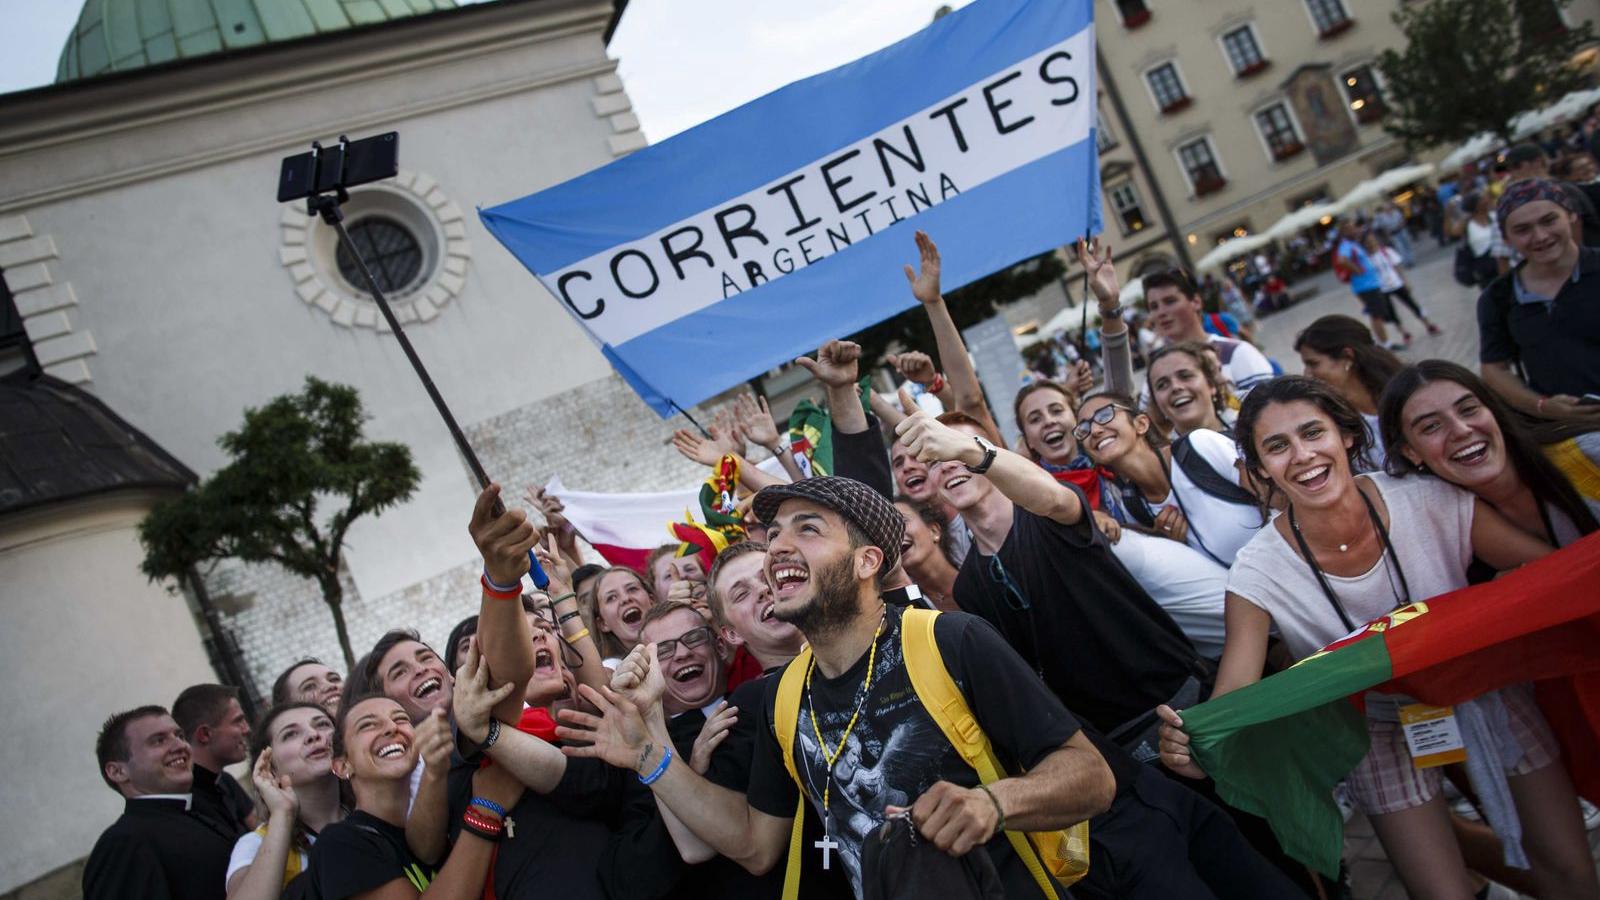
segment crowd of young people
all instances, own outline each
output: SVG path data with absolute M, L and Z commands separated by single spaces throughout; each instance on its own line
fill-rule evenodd
M 1191 754 L 1182 710 L 1256 682 L 1391 610 L 1497 576 L 1600 529 L 1600 434 L 1574 425 L 1534 429 L 1473 372 L 1443 360 L 1404 365 L 1355 318 L 1325 316 L 1296 339 L 1306 374 L 1284 376 L 1250 343 L 1206 333 L 1196 285 L 1181 271 L 1144 279 L 1151 324 L 1165 342 L 1136 379 L 1110 247 L 1078 246 L 1100 313 L 1103 384 L 1032 382 L 1009 399 L 1021 442 L 1008 449 L 941 293 L 939 250 L 921 232 L 908 286 L 927 314 L 936 345 L 889 361 L 941 401 L 938 415 L 907 391 L 862 400 L 860 347 L 837 339 L 800 361 L 828 396 L 832 474 L 812 476 L 791 457 L 778 477 L 748 464 L 746 440 L 787 456 L 765 403 L 744 398 L 707 436 L 680 432 L 674 446 L 717 472 L 737 472 L 743 520 L 714 545 L 665 544 L 639 569 L 590 564 L 558 498 L 532 492 L 526 509 L 506 508 L 495 485 L 478 496 L 467 527 L 483 558 L 480 598 L 438 652 L 411 630 L 389 631 L 348 672 L 305 658 L 276 678 L 271 707 L 251 728 L 232 689 L 212 684 L 107 719 L 96 748 L 103 779 L 127 801 L 85 866 L 86 898 L 623 898 L 898 897 L 1279 898 L 1339 896 L 1342 886 L 1287 856 L 1264 821 L 1224 803 Z M 1540 709 L 1522 684 L 1458 705 L 1472 764 L 1466 774 L 1413 767 L 1390 694 L 1366 698 L 1371 750 L 1345 781 L 1413 897 L 1471 898 L 1489 873 L 1543 897 L 1600 897 L 1577 795 Z M 1477 804 L 1477 822 L 1455 815 L 1443 799 L 1446 779 Z M 245 763 L 251 792 L 223 770 Z M 549 583 L 529 590 L 532 559 Z

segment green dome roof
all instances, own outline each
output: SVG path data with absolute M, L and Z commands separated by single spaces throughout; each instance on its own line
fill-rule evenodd
M 86 0 L 81 15 L 59 58 L 57 83 L 288 40 L 365 26 L 456 7 L 456 0 Z

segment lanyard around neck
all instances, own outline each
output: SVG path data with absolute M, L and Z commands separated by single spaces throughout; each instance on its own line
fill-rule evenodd
M 1411 603 L 1409 587 L 1399 559 L 1390 541 L 1388 531 L 1384 526 L 1370 498 L 1358 485 L 1357 489 L 1368 511 L 1371 522 L 1383 545 L 1384 554 L 1379 562 L 1387 568 L 1391 563 L 1399 581 L 1399 591 L 1395 590 L 1394 579 L 1390 578 L 1390 586 L 1397 602 L 1394 608 L 1405 607 Z M 1348 632 L 1354 631 L 1356 626 L 1342 606 L 1299 528 L 1292 503 L 1288 511 L 1290 526 L 1302 555 L 1313 573 L 1325 596 Z

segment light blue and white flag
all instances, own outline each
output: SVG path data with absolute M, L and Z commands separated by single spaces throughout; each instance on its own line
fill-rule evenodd
M 837 337 L 848 335 L 914 305 L 901 268 L 917 258 L 911 231 L 926 230 L 941 246 L 944 288 L 951 289 L 1100 229 L 1101 221 L 1095 139 L 1096 82 L 1091 0 L 979 0 L 893 45 L 837 69 L 796 82 L 681 134 L 548 190 L 479 212 L 487 228 L 549 288 L 594 339 L 619 373 L 664 418 Z

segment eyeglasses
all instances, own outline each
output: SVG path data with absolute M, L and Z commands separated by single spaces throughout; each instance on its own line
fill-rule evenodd
M 713 637 L 713 631 L 711 625 L 704 625 L 691 630 L 684 633 L 677 638 L 657 642 L 657 659 L 665 659 L 673 656 L 680 642 L 685 647 L 694 648 L 704 645 Z
M 1117 409 L 1124 410 L 1132 414 L 1133 409 L 1113 403 L 1109 403 L 1098 409 L 1087 419 L 1081 420 L 1075 425 L 1072 433 L 1079 442 L 1085 441 L 1090 437 L 1094 425 L 1108 426 L 1115 417 Z
M 1011 577 L 997 555 L 989 558 L 989 575 L 992 580 L 1003 587 L 1003 595 L 1008 606 L 1015 611 L 1031 610 L 1031 604 Z

